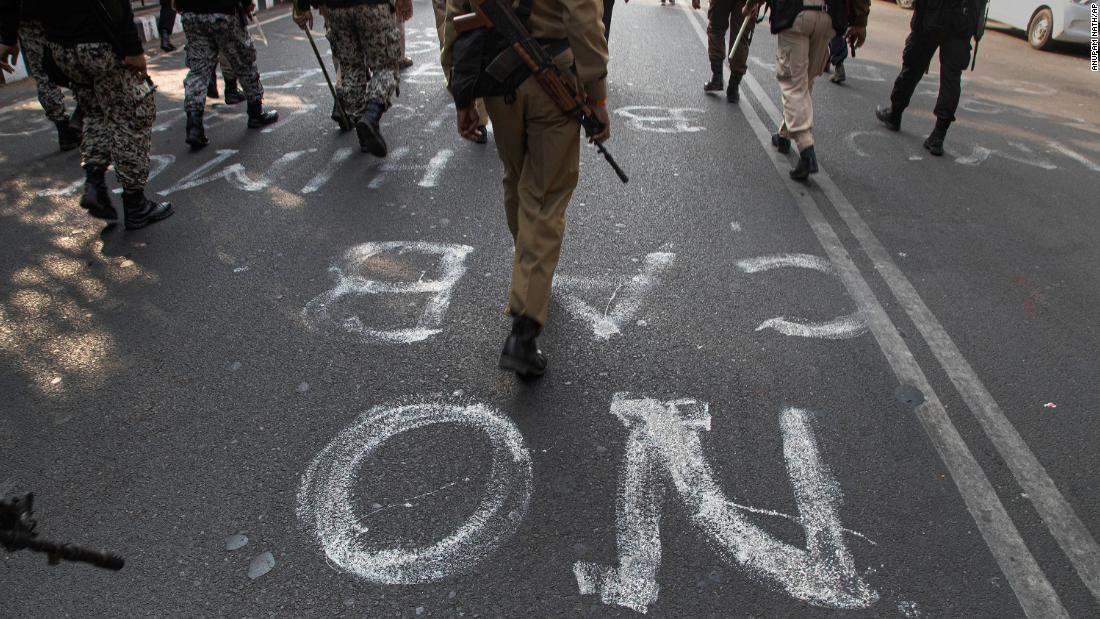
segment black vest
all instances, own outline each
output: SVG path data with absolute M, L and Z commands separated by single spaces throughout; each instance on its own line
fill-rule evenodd
M 772 9 L 770 19 L 770 28 L 772 33 L 776 34 L 793 26 L 794 21 L 803 10 L 803 0 L 771 0 Z M 843 34 L 848 29 L 848 11 L 847 0 L 825 0 L 826 11 L 831 17 L 834 29 L 838 36 Z

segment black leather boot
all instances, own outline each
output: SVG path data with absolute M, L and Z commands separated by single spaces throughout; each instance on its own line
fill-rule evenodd
M 76 148 L 80 146 L 82 136 L 81 131 L 73 126 L 68 118 L 55 122 L 57 128 L 59 145 L 61 151 L 68 151 Z
M 170 202 L 157 203 L 146 198 L 142 190 L 137 191 L 124 191 L 122 195 L 125 218 L 125 227 L 129 230 L 135 230 L 164 219 L 172 215 L 174 211 Z
M 239 88 L 237 80 L 233 79 L 226 79 L 224 89 L 224 100 L 227 105 L 235 105 L 245 101 L 246 99 L 245 95 Z
M 739 85 L 741 81 L 741 76 L 737 76 L 731 75 L 730 81 L 727 87 L 726 94 L 727 102 L 734 103 L 739 103 Z
M 385 157 L 389 151 L 387 145 L 381 134 L 379 123 L 385 107 L 381 101 L 371 99 L 367 104 L 365 115 L 356 123 L 356 131 L 362 152 L 367 152 L 377 157 Z
M 814 174 L 818 172 L 818 165 L 813 145 L 810 146 L 800 152 L 799 160 L 795 168 L 790 171 L 790 177 L 795 180 L 804 181 L 808 178 L 810 174 Z
M 247 123 L 248 128 L 260 128 L 275 123 L 280 119 L 277 111 L 273 110 L 264 111 L 262 101 L 249 101 L 247 107 L 248 122 Z
M 165 52 L 171 52 L 176 50 L 178 48 L 171 43 L 170 39 L 171 33 L 166 30 L 160 30 L 160 48 Z
M 790 152 L 791 142 L 789 138 L 784 137 L 777 133 L 771 136 L 771 142 L 780 154 L 787 154 Z
M 541 376 L 546 372 L 547 360 L 545 356 L 538 348 L 536 340 L 541 326 L 534 320 L 526 316 L 516 316 L 513 320 L 511 333 L 506 340 L 501 355 L 499 365 L 501 369 L 513 371 L 521 377 L 530 378 Z
M 936 127 L 925 141 L 923 145 L 933 156 L 943 156 L 944 152 L 943 143 L 948 129 L 952 121 L 941 119 L 937 119 Z
M 902 110 L 896 110 L 889 106 L 877 106 L 875 112 L 876 118 L 883 122 L 890 131 L 899 131 L 901 119 Z
M 704 85 L 704 91 L 709 92 L 715 92 L 720 91 L 724 88 L 723 69 L 722 62 L 711 62 L 712 76 L 711 80 Z
M 90 216 L 110 221 L 116 221 L 119 215 L 112 203 L 109 190 L 105 181 L 106 167 L 89 167 L 85 169 L 86 177 L 84 192 L 80 200 L 80 206 L 88 211 Z
M 203 122 L 203 116 L 201 112 L 187 112 L 186 139 L 186 143 L 190 146 L 191 150 L 198 150 L 206 146 L 209 142 L 205 134 Z

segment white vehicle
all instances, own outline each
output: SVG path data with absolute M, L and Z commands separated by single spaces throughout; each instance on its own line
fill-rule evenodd
M 1076 43 L 1088 43 L 1090 30 L 1090 0 L 990 0 L 988 16 L 988 20 L 998 22 L 1026 31 L 1029 44 L 1036 49 L 1049 49 L 1053 41 Z

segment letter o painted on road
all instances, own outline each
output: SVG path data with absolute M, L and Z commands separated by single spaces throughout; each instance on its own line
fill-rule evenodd
M 312 527 L 329 560 L 347 572 L 377 584 L 413 584 L 437 581 L 473 569 L 516 532 L 527 512 L 533 488 L 531 460 L 519 430 L 511 420 L 489 407 L 479 404 L 464 406 L 426 402 L 411 405 L 374 407 L 338 435 L 313 461 L 303 476 L 297 500 L 299 519 Z M 386 441 L 404 432 L 439 424 L 449 424 L 479 429 L 487 436 L 492 454 L 492 463 L 484 494 L 475 512 L 451 535 L 429 546 L 408 548 L 371 548 L 364 541 L 366 531 L 353 511 L 350 493 L 360 467 Z

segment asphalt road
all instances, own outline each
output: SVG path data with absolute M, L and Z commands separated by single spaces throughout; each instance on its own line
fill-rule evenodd
M 336 616 L 627 617 L 828 616 L 1085 617 L 1100 614 L 1098 422 L 1100 211 L 1100 83 L 1079 54 L 1033 52 L 1020 37 L 994 32 L 985 39 L 944 159 L 929 158 L 919 144 L 933 123 L 935 64 L 898 135 L 875 125 L 871 111 L 888 97 L 910 14 L 876 1 L 867 47 L 848 63 L 848 84 L 816 83 L 816 131 L 822 171 L 807 188 L 786 179 L 790 163 L 763 145 L 775 124 L 774 37 L 757 35 L 740 106 L 701 92 L 707 74 L 702 13 L 638 0 L 617 9 L 612 37 L 613 152 L 633 178 L 626 186 L 586 147 L 543 345 L 552 367 L 541 381 L 527 385 L 496 369 L 511 257 L 494 150 L 458 139 L 438 66 L 429 5 L 417 2 L 399 103 L 384 120 L 392 155 L 383 162 L 362 153 L 328 118 L 330 100 L 303 35 L 279 11 L 266 14 L 259 61 L 270 104 L 284 115 L 267 133 L 245 130 L 243 110 L 213 103 L 207 114 L 211 147 L 193 154 L 183 145 L 182 53 L 153 58 L 159 109 L 152 188 L 176 203 L 175 217 L 140 232 L 104 229 L 75 206 L 79 156 L 58 153 L 27 83 L 0 89 L 0 407 L 0 494 L 35 491 L 41 536 L 113 549 L 128 561 L 118 574 L 75 565 L 52 567 L 29 553 L 0 554 L 0 616 Z

